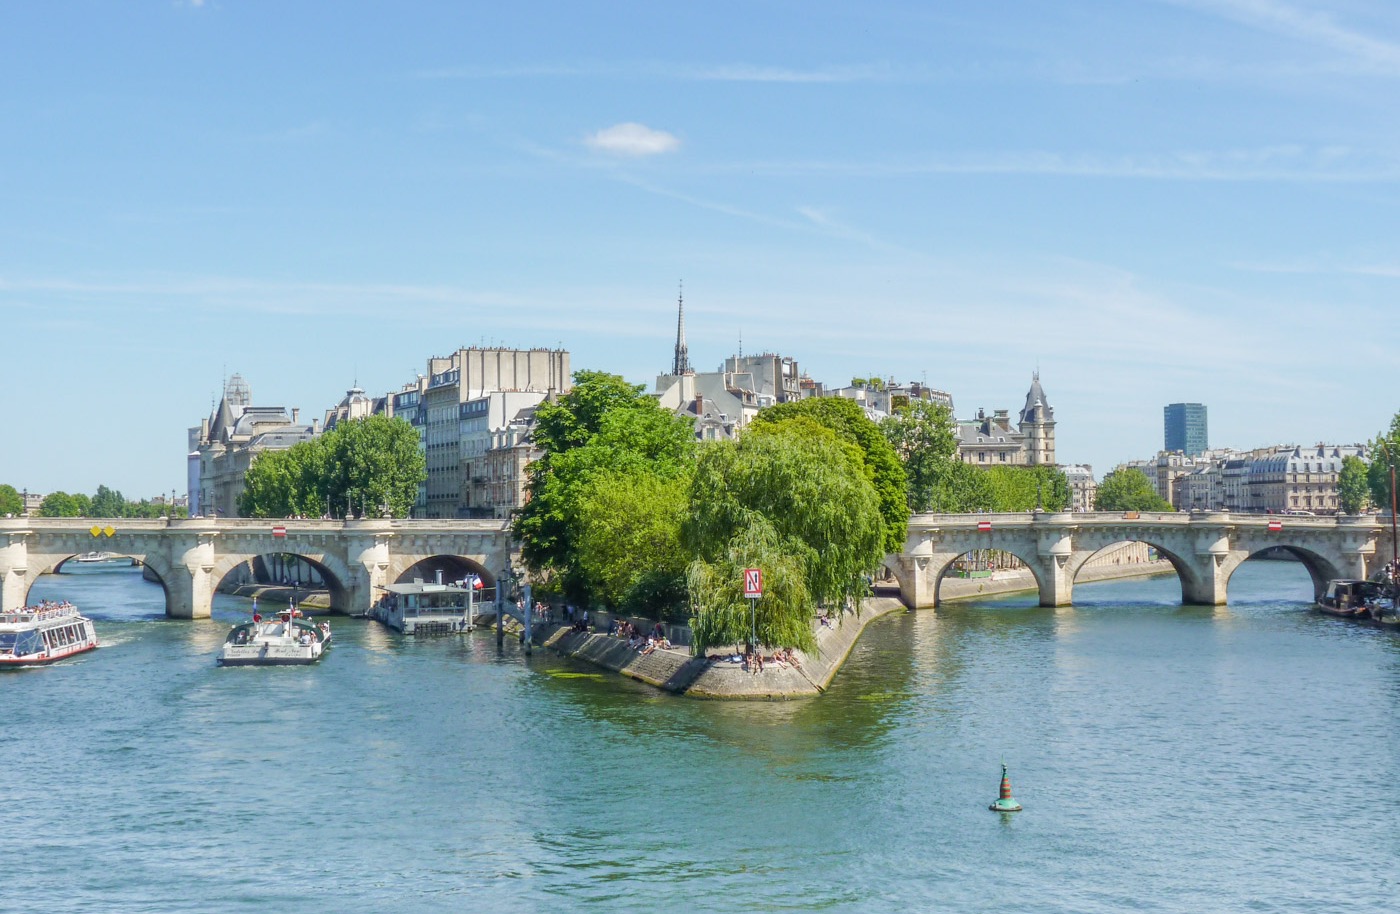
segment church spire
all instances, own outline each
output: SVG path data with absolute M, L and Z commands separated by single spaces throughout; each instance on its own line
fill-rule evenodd
M 683 300 L 683 282 L 678 295 L 678 321 L 677 338 L 673 362 L 672 375 L 692 374 L 693 372 L 688 357 L 688 349 L 686 345 Z

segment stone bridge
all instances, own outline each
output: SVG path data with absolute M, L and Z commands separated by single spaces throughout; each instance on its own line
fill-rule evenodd
M 1041 606 L 1071 605 L 1075 575 L 1094 554 L 1117 543 L 1138 542 L 1149 544 L 1174 567 L 1181 582 L 1184 604 L 1225 605 L 1231 576 L 1244 560 L 1278 546 L 1298 558 L 1311 575 L 1316 598 L 1331 578 L 1363 578 L 1391 558 L 1390 527 L 1375 515 L 1325 517 L 1211 513 L 1146 513 L 1128 512 L 1060 513 L 1035 512 L 1029 514 L 913 515 L 903 553 L 888 557 L 886 564 L 899 582 L 903 603 L 914 608 L 937 606 L 939 584 L 958 558 L 976 550 L 999 550 L 1017 556 L 1036 577 Z M 1377 546 L 1384 541 L 1385 549 L 1377 559 Z
M 26 517 L 0 520 L 0 610 L 9 611 L 25 605 L 30 587 L 40 575 L 56 572 L 63 563 L 83 553 L 99 551 L 132 556 L 158 578 L 165 592 L 167 617 L 208 618 L 212 597 L 222 579 L 234 568 L 261 555 L 288 554 L 299 556 L 317 569 L 326 583 L 332 609 L 355 614 L 367 610 L 378 595 L 376 588 L 421 576 L 431 581 L 433 569 L 443 568 L 452 579 L 474 571 L 490 586 L 510 559 L 512 542 L 507 522 L 495 520 L 403 520 L 381 519 L 355 521 L 234 519 L 107 519 Z

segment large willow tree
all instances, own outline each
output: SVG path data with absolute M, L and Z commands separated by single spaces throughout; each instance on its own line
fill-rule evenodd
M 884 523 L 882 535 L 883 548 L 886 553 L 902 552 L 907 535 L 910 513 L 905 469 L 895 449 L 877 424 L 868 417 L 863 408 L 853 400 L 837 397 L 815 397 L 774 405 L 761 411 L 750 426 L 750 432 L 795 418 L 807 418 L 832 431 L 842 441 L 854 445 L 862 471 L 873 488 Z
M 817 607 L 857 605 L 866 592 L 866 577 L 884 558 L 886 522 L 859 448 L 811 419 L 798 417 L 754 425 L 739 441 L 708 444 L 700 452 L 691 487 L 689 511 L 682 529 L 682 539 L 696 557 L 687 574 L 692 605 L 693 650 L 699 653 L 712 646 L 750 642 L 751 634 L 761 645 L 814 649 L 812 625 Z M 754 609 L 742 595 L 742 570 L 761 568 L 766 590 Z

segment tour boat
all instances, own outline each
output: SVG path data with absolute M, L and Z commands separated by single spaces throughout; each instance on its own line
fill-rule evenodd
M 0 667 L 47 664 L 99 647 L 93 623 L 69 603 L 44 601 L 38 605 L 0 614 Z
M 266 619 L 255 612 L 251 621 L 233 626 L 220 650 L 217 663 L 224 666 L 291 665 L 308 665 L 320 660 L 331 638 L 329 623 L 314 624 L 296 609 L 288 608 L 277 613 L 275 618 Z

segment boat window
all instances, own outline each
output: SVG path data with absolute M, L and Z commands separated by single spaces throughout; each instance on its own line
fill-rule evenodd
M 12 652 L 15 646 L 18 636 L 14 633 L 0 633 L 0 651 Z
M 45 647 L 40 632 L 36 631 L 19 633 L 15 647 L 15 654 L 20 655 L 26 655 L 40 652 Z

